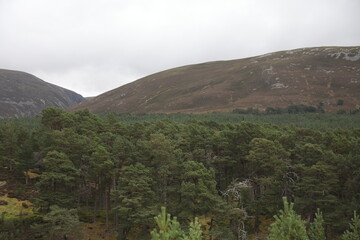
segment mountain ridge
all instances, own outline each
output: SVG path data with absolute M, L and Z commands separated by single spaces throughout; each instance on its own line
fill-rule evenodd
M 334 112 L 340 109 L 350 110 L 360 108 L 360 55 L 360 47 L 326 47 L 304 48 L 276 52 L 242 59 L 223 61 L 215 61 L 183 66 L 155 73 L 107 92 L 71 108 L 75 110 L 86 108 L 95 113 L 113 112 L 118 113 L 124 112 L 135 113 L 165 113 L 184 112 L 188 113 L 227 112 L 240 108 L 255 108 L 263 111 L 266 107 L 284 107 L 296 104 L 302 104 L 314 106 L 320 106 L 327 111 Z M 342 105 L 338 104 L 341 99 Z
M 0 90 L 0 118 L 21 117 L 33 116 L 39 114 L 42 109 L 49 107 L 57 107 L 65 109 L 77 104 L 85 100 L 82 96 L 72 91 L 47 82 L 31 74 L 21 71 L 4 69 L 0 69 L 0 86 L 2 86 Z

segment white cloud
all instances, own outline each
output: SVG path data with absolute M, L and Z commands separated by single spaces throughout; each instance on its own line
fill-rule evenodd
M 360 1 L 356 0 L 227 0 L 131 0 L 51 0 L 0 0 L 0 68 L 5 68 L 21 70 L 37 75 L 44 80 L 73 90 L 87 96 L 101 93 L 146 75 L 173 67 L 200 62 L 239 58 L 292 48 L 328 45 L 360 45 L 360 29 L 357 25 L 360 21 Z

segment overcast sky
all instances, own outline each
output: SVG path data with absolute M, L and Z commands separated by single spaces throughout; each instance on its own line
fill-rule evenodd
M 25 71 L 35 75 L 44 80 L 77 92 L 85 96 L 94 96 L 153 73 L 179 66 L 209 61 L 237 59 L 276 51 L 296 48 L 320 46 L 360 46 L 360 0 L 0 0 L 0 68 Z

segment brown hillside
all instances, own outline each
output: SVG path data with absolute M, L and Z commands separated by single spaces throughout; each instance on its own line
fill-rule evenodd
M 170 113 L 177 112 L 200 113 L 217 111 L 218 112 L 227 112 L 237 108 L 251 108 L 263 109 L 267 107 L 284 107 L 294 104 L 302 104 L 316 106 L 321 103 L 326 111 L 336 111 L 340 109 L 350 110 L 360 108 L 360 47 L 319 47 L 277 52 L 255 57 L 237 60 L 211 62 L 180 67 L 153 74 L 108 92 L 75 106 L 74 110 L 86 108 L 93 112 L 128 112 L 132 113 L 139 112 L 159 112 Z M 337 105 L 339 99 L 343 100 L 343 105 Z

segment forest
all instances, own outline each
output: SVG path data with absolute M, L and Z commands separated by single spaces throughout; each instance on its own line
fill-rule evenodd
M 340 239 L 345 240 L 360 239 L 360 221 L 358 215 L 360 208 L 360 115 L 289 114 L 265 116 L 233 114 L 208 114 L 198 118 L 194 115 L 173 114 L 169 115 L 96 115 L 84 110 L 72 113 L 56 108 L 49 108 L 42 111 L 40 118 L 17 120 L 0 120 L 0 239 L 82 239 L 82 224 L 99 222 L 105 231 L 113 232 L 117 239 L 162 239 L 212 240 L 241 239 L 298 239 L 311 240 Z M 12 212 L 1 207 L 10 206 L 12 197 L 23 201 L 22 207 Z M 300 119 L 300 125 L 294 122 L 294 118 Z

